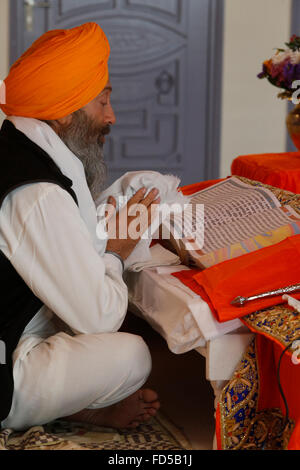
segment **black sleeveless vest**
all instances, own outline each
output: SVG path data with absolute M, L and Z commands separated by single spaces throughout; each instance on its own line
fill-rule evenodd
M 42 301 L 36 297 L 0 249 L 0 331 L 1 351 L 5 350 L 5 358 L 0 355 L 0 422 L 6 418 L 10 411 L 14 386 L 12 368 L 12 355 L 26 326 L 42 306 Z M 38 182 L 49 182 L 57 184 L 70 193 L 77 204 L 77 198 L 72 188 L 72 181 L 62 174 L 60 170 L 47 153 L 25 136 L 22 132 L 18 131 L 10 121 L 5 120 L 0 131 L 0 211 L 4 199 L 11 191 L 23 185 Z

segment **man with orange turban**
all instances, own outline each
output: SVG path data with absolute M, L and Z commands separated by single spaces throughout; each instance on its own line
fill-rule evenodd
M 107 239 L 104 250 L 102 241 L 96 238 L 97 218 L 95 202 L 104 183 L 103 143 L 116 119 L 110 101 L 111 87 L 108 71 L 109 45 L 105 34 L 96 23 L 89 23 L 67 30 L 49 31 L 36 41 L 12 67 L 5 81 L 6 99 L 0 107 L 7 116 L 0 133 L 0 330 L 1 343 L 7 348 L 5 360 L 0 359 L 0 419 L 2 427 L 22 430 L 34 425 L 41 425 L 60 417 L 112 427 L 135 427 L 155 414 L 160 405 L 154 391 L 142 388 L 151 370 L 151 358 L 147 347 L 141 337 L 118 331 L 125 317 L 127 308 L 127 289 L 122 277 L 124 261 L 136 246 L 138 239 L 116 237 Z M 143 204 L 148 212 L 160 201 L 154 188 L 148 195 L 142 187 L 128 202 L 127 209 L 137 203 Z M 136 218 L 127 216 L 127 223 Z

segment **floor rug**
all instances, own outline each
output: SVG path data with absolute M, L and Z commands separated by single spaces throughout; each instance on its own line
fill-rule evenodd
M 5 429 L 0 432 L 0 450 L 183 450 L 188 450 L 192 449 L 191 445 L 181 431 L 166 418 L 160 411 L 156 417 L 134 429 L 126 430 L 119 430 L 90 425 L 82 423 L 74 423 L 58 420 L 43 426 L 36 426 L 31 428 L 25 432 L 15 432 L 10 429 Z

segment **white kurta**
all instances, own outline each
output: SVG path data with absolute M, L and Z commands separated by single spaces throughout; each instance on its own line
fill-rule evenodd
M 26 328 L 13 357 L 15 387 L 12 408 L 8 417 L 1 426 L 21 429 L 44 423 L 88 407 L 104 407 L 119 401 L 141 387 L 150 373 L 151 361 L 148 349 L 140 337 L 123 333 L 116 333 L 123 321 L 127 310 L 127 288 L 122 278 L 122 267 L 120 261 L 109 253 L 102 257 L 96 252 L 89 233 L 71 196 L 56 184 L 38 183 L 14 190 L 5 198 L 0 214 L 0 248 L 32 290 L 45 304 Z M 65 332 L 60 332 L 53 321 L 54 313 L 67 325 Z

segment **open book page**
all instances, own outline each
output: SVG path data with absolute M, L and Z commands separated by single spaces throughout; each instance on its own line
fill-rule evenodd
M 263 233 L 234 244 L 226 246 L 210 252 L 206 254 L 202 254 L 196 250 L 189 252 L 189 264 L 203 268 L 207 268 L 223 261 L 237 257 L 280 242 L 288 237 L 295 235 L 300 234 L 300 220 L 299 220 L 289 224 L 278 228 L 274 230 Z
M 260 187 L 254 187 L 242 182 L 236 178 L 232 177 L 193 195 L 190 204 L 184 212 L 184 238 L 176 240 L 172 236 L 172 243 L 176 248 L 183 262 L 201 267 L 208 267 L 219 262 L 277 243 L 287 237 L 300 232 L 300 216 L 289 206 L 282 207 L 277 199 L 270 190 Z M 180 224 L 179 215 L 174 215 L 174 226 Z M 202 207 L 202 212 L 198 209 Z

